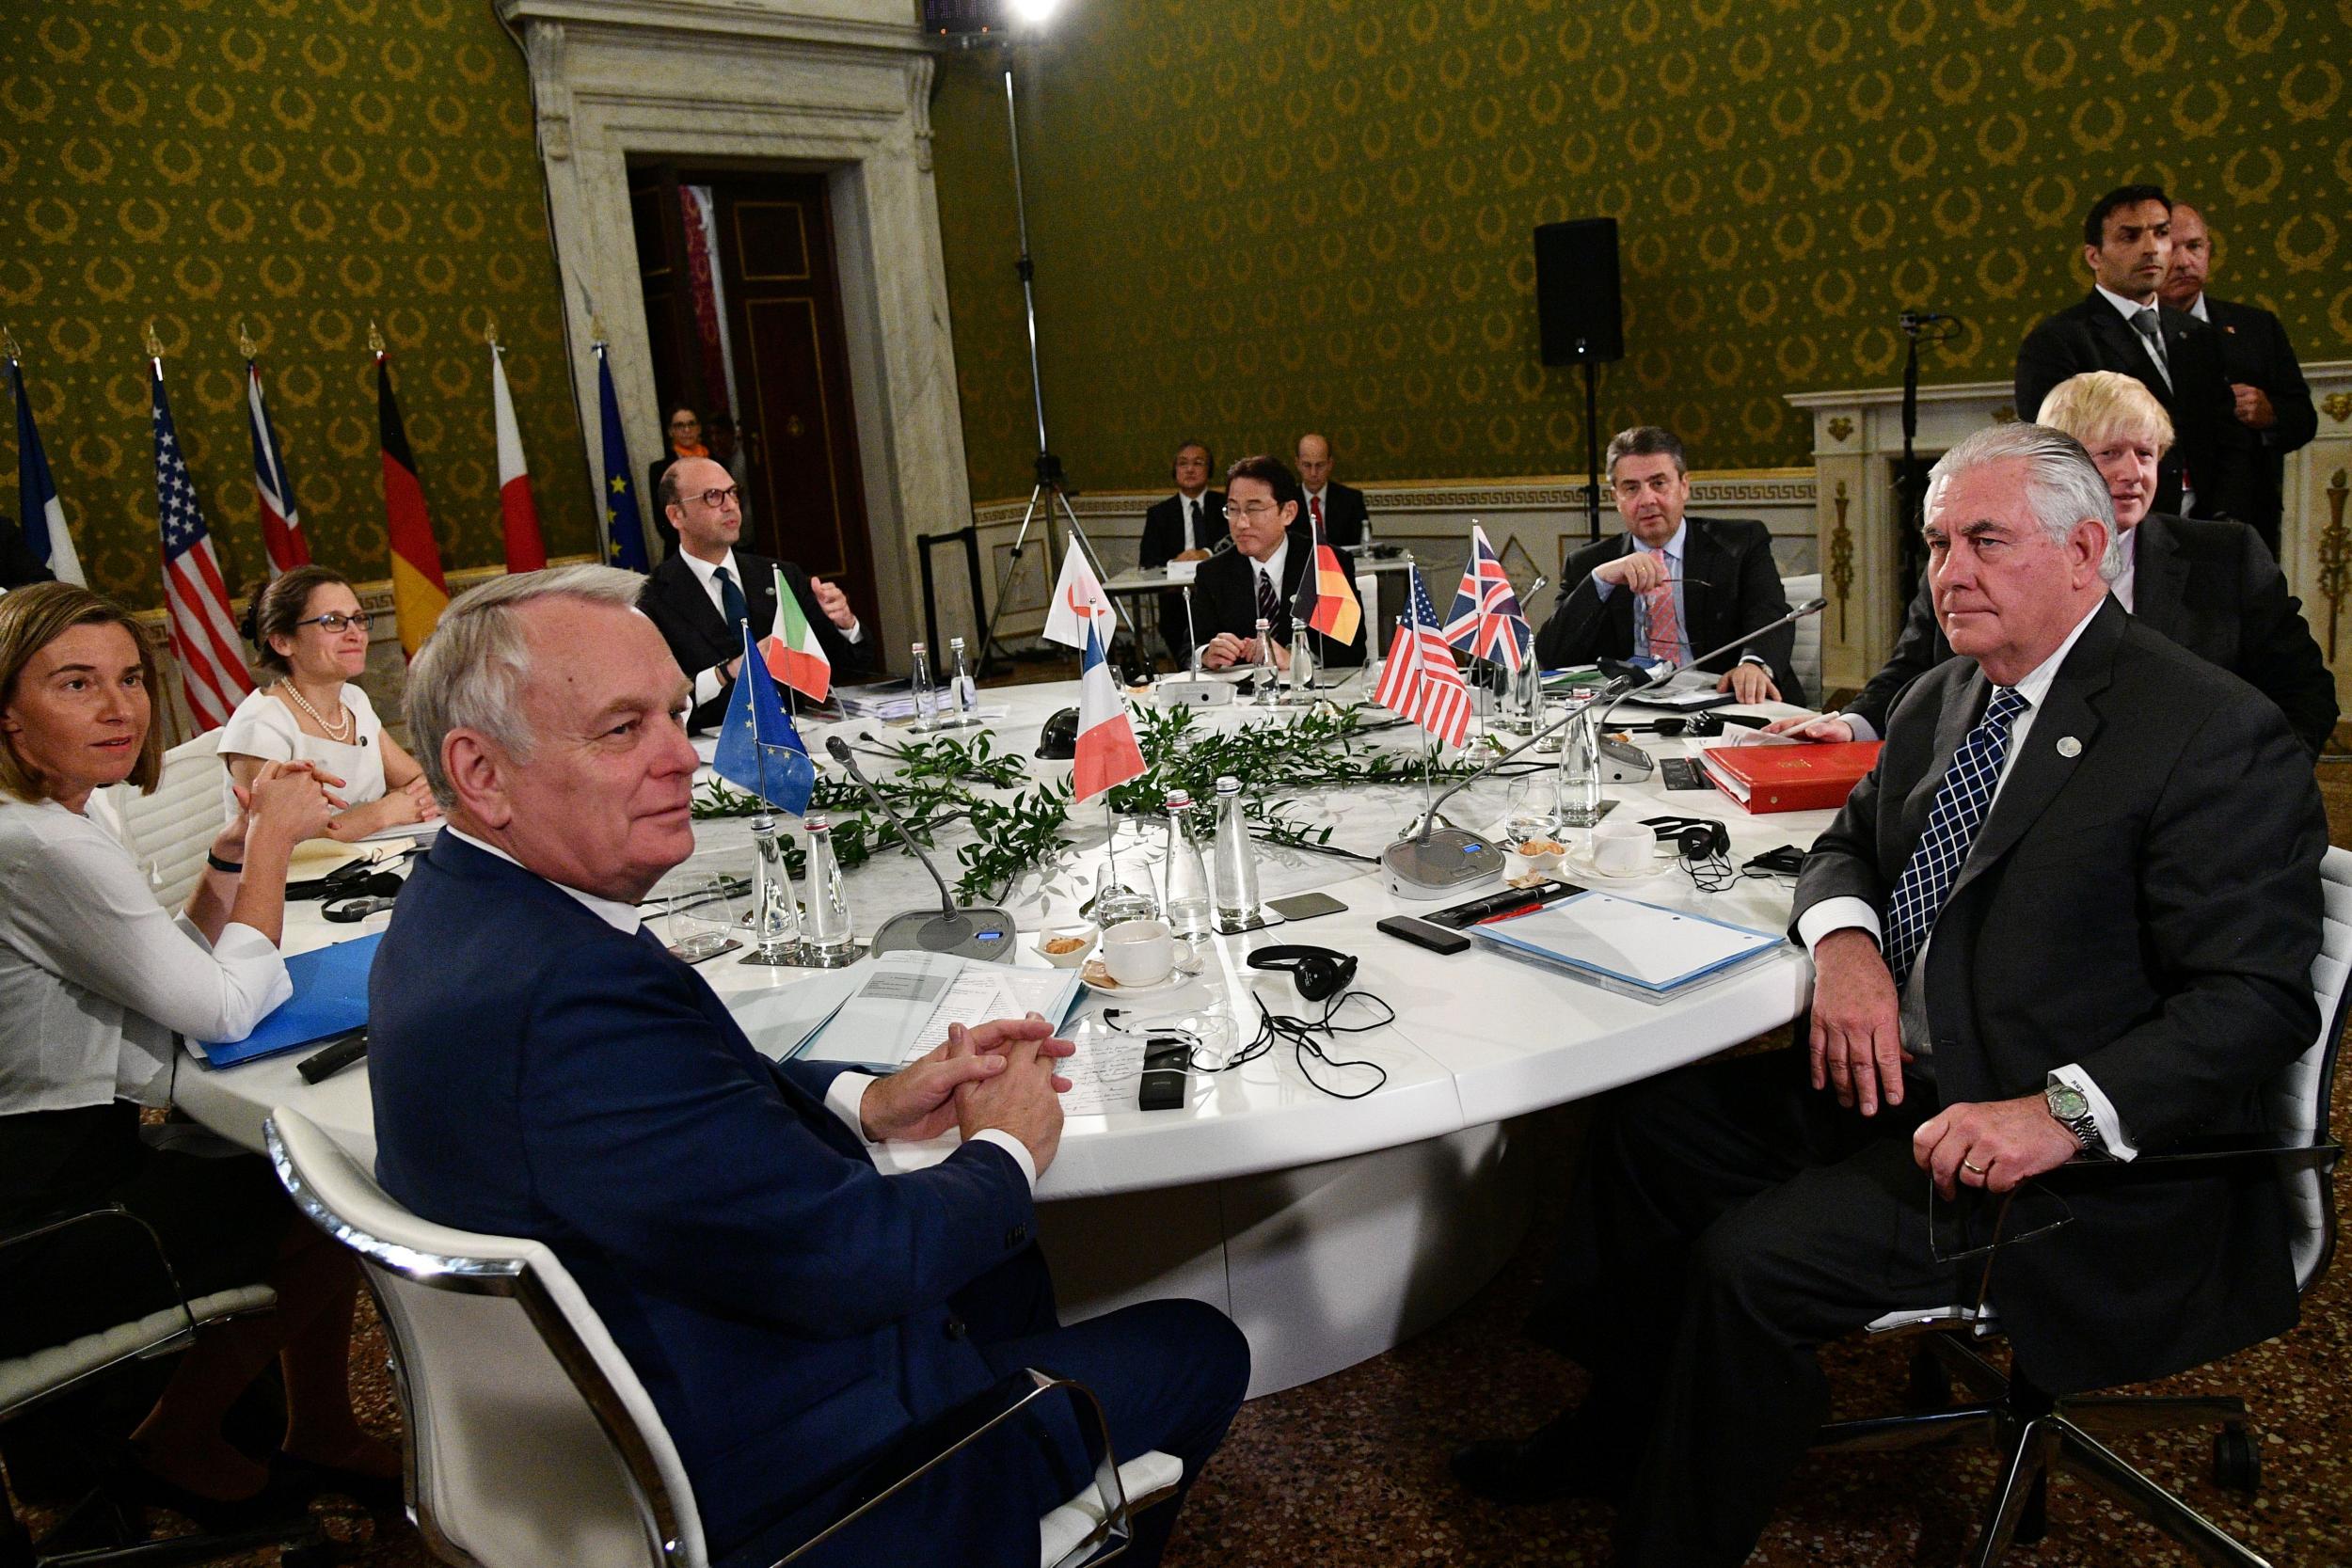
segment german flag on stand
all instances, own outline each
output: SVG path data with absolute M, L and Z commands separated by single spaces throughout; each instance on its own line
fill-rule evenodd
M 406 655 L 412 659 L 451 601 L 437 548 L 389 373 L 389 356 L 379 348 L 376 353 L 383 474 L 394 609 L 400 638 Z
M 1334 547 L 1327 543 L 1320 521 L 1311 524 L 1312 571 L 1302 578 L 1299 595 L 1301 617 L 1307 626 L 1343 645 L 1353 642 L 1361 620 L 1361 610 L 1344 567 Z

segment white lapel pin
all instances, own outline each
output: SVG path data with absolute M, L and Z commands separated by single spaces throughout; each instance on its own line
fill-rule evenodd
M 2058 737 L 2055 747 L 2061 756 L 2071 759 L 2080 755 L 2082 749 L 2081 742 L 2072 735 Z

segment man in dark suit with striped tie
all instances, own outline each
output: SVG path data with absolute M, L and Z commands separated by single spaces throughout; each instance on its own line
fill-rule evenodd
M 1578 1493 L 1618 1500 L 1618 1563 L 1727 1568 L 1745 1561 L 1829 1406 L 1816 1347 L 1894 1311 L 1984 1298 L 1998 1313 L 2023 1375 L 2058 1396 L 2176 1373 L 2285 1330 L 2297 1307 L 2278 1178 L 2196 1170 L 2160 1181 L 2086 1182 L 2060 1166 L 2159 1154 L 2191 1133 L 2263 1134 L 2262 1090 L 2319 1032 L 2309 973 L 2322 936 L 2319 868 L 2328 829 L 2308 756 L 2277 707 L 2112 603 L 2108 488 L 2082 447 L 2055 430 L 2012 424 L 1979 432 L 1944 457 L 1931 475 L 1925 523 L 1936 610 L 1957 656 L 1914 684 L 1895 706 L 1882 758 L 1805 860 L 1792 933 L 1811 948 L 1816 974 L 1806 1048 L 1714 1060 L 1619 1091 L 1595 1119 L 1561 1254 L 1532 1328 L 1593 1371 L 1585 1402 L 1524 1442 L 1482 1443 L 1454 1456 L 1455 1473 L 1476 1492 L 1511 1502 Z M 1988 1280 L 1982 1256 L 1998 1210 L 2012 1239 Z

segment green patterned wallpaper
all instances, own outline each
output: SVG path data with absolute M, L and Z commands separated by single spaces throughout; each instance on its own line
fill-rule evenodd
M 524 64 L 484 0 L 111 0 L 111 4 L 14 6 L 0 32 L 0 316 L 20 341 L 40 430 L 91 584 L 137 606 L 162 600 L 142 327 L 151 318 L 163 343 L 175 420 L 231 578 L 250 581 L 264 570 L 244 415 L 240 320 L 260 346 L 270 404 L 315 558 L 366 580 L 388 571 L 368 323 L 376 320 L 389 344 L 405 422 L 447 567 L 501 560 L 485 320 L 495 315 L 550 553 L 591 551 L 595 536 L 580 435 L 566 368 Z M 16 515 L 13 427 L 0 426 L 0 506 Z
M 1205 436 L 1222 460 L 1324 428 L 1350 478 L 1465 478 L 1582 470 L 1581 373 L 1538 366 L 1530 229 L 1561 218 L 1613 214 L 1620 221 L 1629 360 L 1603 372 L 1602 422 L 1670 422 L 1714 469 L 1805 463 L 1810 436 L 1781 393 L 1899 380 L 1899 309 L 1938 308 L 1966 318 L 1965 334 L 1926 357 L 1928 383 L 2008 378 L 2024 331 L 2089 287 L 2076 257 L 2081 212 L 2111 184 L 2151 177 L 2199 201 L 2222 240 L 2216 291 L 2278 310 L 2306 360 L 2351 354 L 2352 0 L 1065 0 L 1049 40 L 1024 55 L 1021 105 L 1051 435 L 1077 483 L 1105 488 L 1159 484 L 1179 435 Z M 1033 445 L 1000 77 L 970 57 L 946 63 L 933 117 L 955 339 L 975 498 L 1025 494 Z

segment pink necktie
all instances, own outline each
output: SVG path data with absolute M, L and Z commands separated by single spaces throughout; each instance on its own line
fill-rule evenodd
M 1679 661 L 1681 636 L 1676 607 L 1674 587 L 1670 579 L 1646 592 L 1644 597 L 1646 611 L 1648 654 L 1653 659 L 1669 662 Z M 1647 548 L 1646 552 L 1664 568 L 1667 564 L 1663 550 Z

